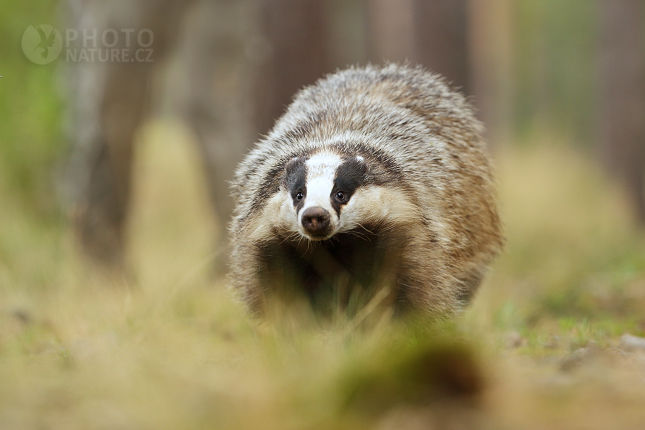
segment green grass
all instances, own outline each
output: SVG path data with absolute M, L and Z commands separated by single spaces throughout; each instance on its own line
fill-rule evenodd
M 4 198 L 4 187 L 16 192 L 13 196 L 45 218 L 53 219 L 57 217 L 53 180 L 51 169 L 64 146 L 61 131 L 65 111 L 61 96 L 63 79 L 53 63 L 42 67 L 31 63 L 22 52 L 21 41 L 24 32 L 30 25 L 49 24 L 62 28 L 54 17 L 58 2 L 54 0 L 39 0 L 27 2 L 16 0 L 5 0 L 0 7 L 0 105 L 0 190 Z
M 546 145 L 520 151 L 504 149 L 497 156 L 501 203 L 509 245 L 472 305 L 456 323 L 441 327 L 424 327 L 423 322 L 406 323 L 384 319 L 369 329 L 341 319 L 324 325 L 304 316 L 287 318 L 278 325 L 253 322 L 229 296 L 223 279 L 214 279 L 209 267 L 216 256 L 211 249 L 215 226 L 194 145 L 179 125 L 152 123 L 141 133 L 128 250 L 134 279 L 109 279 L 87 267 L 79 258 L 67 226 L 43 221 L 30 206 L 7 191 L 0 214 L 0 428 L 105 429 L 304 429 L 439 428 L 634 428 L 644 417 L 645 386 L 637 381 L 645 372 L 636 355 L 612 353 L 622 333 L 645 334 L 643 282 L 644 247 L 618 189 L 611 185 L 592 162 L 573 152 Z M 599 355 L 579 362 L 572 360 L 579 348 L 598 345 Z M 511 332 L 515 343 L 507 344 Z

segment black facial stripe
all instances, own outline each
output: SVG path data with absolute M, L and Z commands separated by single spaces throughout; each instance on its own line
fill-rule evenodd
M 401 169 L 392 156 L 381 150 L 366 145 L 362 143 L 352 142 L 341 144 L 334 148 L 347 157 L 353 157 L 360 156 L 364 158 L 365 164 L 369 166 L 366 176 L 364 185 L 382 185 L 393 182 L 398 183 L 405 180 Z
M 285 185 L 293 200 L 294 207 L 295 207 L 297 213 L 301 209 L 305 202 L 306 190 L 306 177 L 307 173 L 306 164 L 306 157 L 298 157 L 290 160 L 285 167 Z M 298 194 L 302 192 L 302 198 L 298 201 Z
M 334 180 L 334 186 L 330 195 L 331 205 L 339 216 L 342 206 L 348 203 L 351 197 L 357 188 L 365 184 L 367 179 L 367 168 L 364 161 L 360 161 L 355 156 L 344 161 L 336 170 L 336 176 Z M 339 199 L 337 195 L 338 192 L 342 192 L 343 198 Z

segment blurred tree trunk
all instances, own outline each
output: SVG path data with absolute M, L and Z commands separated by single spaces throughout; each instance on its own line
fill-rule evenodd
M 149 108 L 151 74 L 154 69 L 154 62 L 130 62 L 117 60 L 74 63 L 70 75 L 74 122 L 72 137 L 73 146 L 67 180 L 72 208 L 71 213 L 77 235 L 83 252 L 92 261 L 105 268 L 125 273 L 125 231 L 131 193 L 131 169 L 133 161 L 133 147 L 137 131 Z M 148 2 L 132 2 L 126 8 L 124 3 L 114 2 L 106 4 L 97 0 L 78 3 L 72 8 L 78 31 L 103 33 L 106 29 L 120 30 L 146 28 L 154 33 L 153 57 L 156 62 L 166 57 L 177 35 L 176 25 L 167 25 L 175 22 L 192 2 L 178 2 L 174 0 L 159 0 Z M 131 48 L 126 38 L 117 38 L 117 49 L 127 51 Z M 79 38 L 76 48 L 83 48 Z
M 327 39 L 328 19 L 327 2 L 323 0 L 261 0 L 259 14 L 265 57 L 256 81 L 254 123 L 258 133 L 268 133 L 274 122 L 284 111 L 296 92 L 304 86 L 312 84 L 328 71 L 328 54 Z
M 644 187 L 645 157 L 645 3 L 637 0 L 599 0 L 600 34 L 599 70 L 600 80 L 600 115 L 601 155 L 607 167 L 624 182 L 641 224 L 645 225 L 645 191 Z
M 414 64 L 420 64 L 433 72 L 443 75 L 455 86 L 461 88 L 464 93 L 471 95 L 468 58 L 467 21 L 467 0 L 366 0 L 366 7 L 369 57 L 372 62 L 379 64 L 384 61 L 403 62 L 407 60 Z
M 106 2 L 99 0 L 87 0 L 71 3 L 71 14 L 77 30 L 101 33 L 105 30 L 149 29 L 154 34 L 153 62 L 106 61 L 81 62 L 70 65 L 71 96 L 74 104 L 73 148 L 67 174 L 67 185 L 74 224 L 84 255 L 110 271 L 127 273 L 126 250 L 126 234 L 132 183 L 132 167 L 137 133 L 158 94 L 153 85 L 157 74 L 164 69 L 164 62 L 179 50 L 181 57 L 176 61 L 179 78 L 172 83 L 173 107 L 195 133 L 208 178 L 209 191 L 220 222 L 215 241 L 216 247 L 223 248 L 226 242 L 225 225 L 233 206 L 227 183 L 232 177 L 237 162 L 241 160 L 249 145 L 249 120 L 245 103 L 248 99 L 248 81 L 256 68 L 252 52 L 247 52 L 247 48 L 256 37 L 257 29 L 249 25 L 251 0 L 125 0 Z M 219 257 L 215 263 L 217 271 L 224 272 L 226 265 L 225 257 Z M 126 38 L 119 38 L 119 49 L 130 49 Z
M 487 135 L 494 141 L 509 139 L 511 116 L 511 95 L 510 91 L 512 47 L 512 0 L 365 0 L 367 23 L 367 43 L 370 61 L 379 64 L 384 61 L 405 62 L 422 65 L 431 71 L 445 76 L 449 82 L 467 96 L 474 96 L 473 103 L 477 110 L 477 115 L 485 124 L 490 131 Z
M 414 22 L 416 45 L 416 57 L 418 62 L 433 71 L 443 75 L 464 93 L 468 96 L 472 95 L 471 75 L 469 70 L 468 29 L 468 0 L 414 0 Z
M 418 59 L 416 53 L 414 9 L 416 0 L 366 0 L 366 7 L 365 14 L 367 18 L 367 43 L 369 60 L 376 64 L 380 64 L 384 61 L 403 63 L 407 60 L 417 63 Z
M 468 13 L 469 55 L 471 70 L 471 87 L 472 93 L 475 97 L 474 103 L 479 112 L 479 116 L 486 126 L 488 137 L 494 145 L 498 142 L 509 142 L 512 134 L 511 126 L 513 119 L 512 99 L 513 95 L 513 72 L 512 68 L 513 52 L 513 8 L 514 2 L 510 0 L 470 0 Z

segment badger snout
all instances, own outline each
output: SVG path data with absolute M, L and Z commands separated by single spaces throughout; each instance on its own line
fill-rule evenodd
M 306 233 L 314 237 L 326 237 L 328 234 L 331 215 L 327 210 L 318 206 L 308 208 L 303 212 L 301 220 L 302 225 Z

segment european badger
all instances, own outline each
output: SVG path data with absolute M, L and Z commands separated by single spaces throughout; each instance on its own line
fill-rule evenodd
M 443 79 L 422 69 L 391 64 L 384 67 L 352 68 L 329 76 L 300 92 L 270 133 L 258 143 L 239 166 L 232 187 L 236 207 L 230 228 L 232 248 L 230 282 L 253 312 L 262 314 L 269 297 L 288 297 L 287 291 L 304 293 L 317 308 L 336 303 L 343 307 L 369 299 L 378 291 L 387 291 L 396 311 L 412 307 L 440 317 L 453 315 L 475 291 L 492 259 L 500 251 L 503 241 L 496 207 L 491 167 L 481 134 L 483 130 L 463 96 L 449 89 Z

